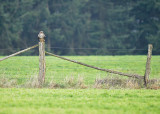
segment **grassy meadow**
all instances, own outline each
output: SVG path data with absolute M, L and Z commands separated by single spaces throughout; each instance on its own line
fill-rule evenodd
M 78 77 L 82 77 L 85 83 L 85 84 L 89 85 L 94 83 L 97 78 L 99 79 L 108 77 L 112 77 L 127 78 L 125 77 L 124 77 L 112 74 L 82 66 L 77 64 L 62 60 L 61 59 L 50 56 L 46 56 L 46 82 L 51 80 L 57 83 L 59 83 L 63 82 L 66 78 L 70 78 L 71 77 L 77 79 Z M 142 75 L 143 77 L 145 70 L 145 66 L 147 57 L 145 56 L 65 56 L 68 58 L 85 63 L 91 65 L 102 68 L 111 69 L 118 71 L 129 73 Z M 14 79 L 18 80 L 18 83 L 22 83 L 31 78 L 38 76 L 39 64 L 39 60 L 38 56 L 18 56 L 11 58 L 4 61 L 0 62 L 0 77 L 6 77 L 4 78 Z M 160 72 L 159 68 L 160 64 L 160 56 L 152 56 L 151 67 L 151 73 L 150 78 L 159 78 L 160 76 Z
M 22 114 L 20 113 L 26 114 L 30 113 L 37 114 L 41 114 L 45 113 L 50 114 L 54 113 L 59 114 L 63 113 L 70 114 L 103 114 L 105 113 L 114 114 L 120 113 L 125 114 L 123 113 L 129 114 L 127 113 L 134 114 L 142 114 L 147 113 L 152 114 L 159 114 L 160 112 L 160 91 L 158 90 L 142 90 L 144 89 L 138 90 L 119 90 L 87 89 L 33 89 L 6 89 L 2 88 L 4 89 L 0 89 L 0 113 L 3 114 Z
M 138 113 L 149 113 L 160 114 L 160 90 L 142 89 L 126 89 L 122 88 L 118 89 L 113 88 L 107 89 L 95 89 L 87 87 L 86 89 L 65 89 L 31 88 L 24 88 L 20 86 L 12 86 L 12 84 L 17 83 L 20 85 L 24 84 L 29 80 L 33 79 L 38 76 L 39 65 L 39 61 L 38 56 L 17 56 L 0 62 L 0 87 L 5 84 L 4 88 L 0 88 L 0 114 L 17 114 L 24 113 L 22 114 L 34 113 L 41 114 L 45 113 L 50 114 L 54 113 L 59 114 L 63 113 L 72 114 L 81 114 L 85 113 L 89 114 L 116 113 L 129 113 L 133 114 Z M 117 77 L 127 79 L 127 77 L 123 77 L 115 75 L 85 67 L 49 56 L 46 56 L 46 83 L 52 82 L 60 83 L 65 83 L 68 78 L 68 83 L 73 79 L 84 81 L 85 85 L 94 85 L 96 78 L 102 79 L 108 77 Z M 145 69 L 146 60 L 146 56 L 66 56 L 68 58 L 82 62 L 91 65 L 102 68 L 112 69 L 123 72 L 130 73 L 134 73 L 144 75 Z M 160 72 L 158 68 L 160 65 L 160 56 L 153 56 L 151 64 L 151 73 L 150 78 L 160 78 Z M 49 86 L 55 86 L 53 83 Z

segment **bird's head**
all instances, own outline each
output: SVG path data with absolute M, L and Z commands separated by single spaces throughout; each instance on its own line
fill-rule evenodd
M 43 31 L 40 31 L 40 33 L 43 33 Z

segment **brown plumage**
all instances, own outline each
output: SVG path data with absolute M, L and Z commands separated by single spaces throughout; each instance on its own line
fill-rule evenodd
M 44 33 L 42 32 L 44 31 L 40 31 L 38 35 L 38 39 L 41 41 L 45 41 L 44 38 L 46 37 Z

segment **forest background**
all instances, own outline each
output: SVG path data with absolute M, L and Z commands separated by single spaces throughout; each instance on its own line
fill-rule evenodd
M 62 55 L 129 55 L 142 55 L 147 53 L 147 47 L 150 42 L 154 47 L 153 54 L 156 55 L 160 54 L 160 0 L 0 0 L 0 55 L 7 55 L 17 51 L 28 47 L 38 43 L 38 39 L 37 36 L 40 30 L 43 30 L 46 35 L 46 50 Z M 35 55 L 39 52 L 37 50 L 33 50 L 27 53 L 29 55 Z

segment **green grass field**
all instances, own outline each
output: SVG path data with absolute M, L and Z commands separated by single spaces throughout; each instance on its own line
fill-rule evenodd
M 127 113 L 134 114 L 153 114 L 159 114 L 160 112 L 160 91 L 158 90 L 109 90 L 87 89 L 83 90 L 77 89 L 0 89 L 0 113 L 3 114 L 22 114 L 20 113 L 26 114 L 31 113 L 35 114 L 35 113 L 39 114 L 46 113 L 46 114 L 53 113 L 59 114 L 63 113 L 72 114 L 84 114 L 82 113 L 91 114 L 111 114 L 124 113 L 129 114 Z
M 96 78 L 114 77 L 118 77 L 120 76 L 101 71 L 97 71 L 97 70 L 85 67 L 77 64 L 62 60 L 58 58 L 47 56 L 46 59 L 46 81 L 49 80 L 54 80 L 54 81 L 59 83 L 64 81 L 65 77 L 72 77 L 70 76 L 77 78 L 78 76 L 83 77 L 86 84 L 93 84 Z M 68 58 L 82 62 L 91 65 L 102 68 L 112 69 L 115 70 L 128 73 L 144 75 L 145 69 L 146 60 L 146 56 L 67 56 Z M 18 56 L 11 58 L 4 61 L 0 62 L 0 77 L 4 77 L 9 78 L 16 79 L 20 82 L 23 82 L 28 79 L 35 76 L 38 76 L 39 64 L 39 60 L 38 56 Z M 160 56 L 152 56 L 151 67 L 151 73 L 150 78 L 159 78 L 160 76 L 160 72 L 159 68 L 160 64 Z
M 73 114 L 71 113 L 80 114 L 86 113 L 91 114 L 116 113 L 129 113 L 134 114 L 145 113 L 149 113 L 160 114 L 160 90 L 134 89 L 95 89 L 91 88 L 85 89 L 42 89 L 12 88 L 0 88 L 0 113 L 5 114 L 12 114 L 31 113 L 36 114 L 47 113 L 54 113 L 59 114 L 64 113 Z M 52 81 L 59 83 L 63 82 L 66 77 L 75 77 L 73 78 L 83 77 L 86 85 L 93 85 L 96 78 L 115 77 L 122 77 L 104 72 L 85 67 L 72 63 L 53 57 L 47 56 L 46 59 L 46 81 Z M 145 70 L 146 56 L 68 56 L 68 58 L 72 59 L 102 68 L 112 69 L 123 72 L 130 73 L 134 73 L 144 75 Z M 39 65 L 37 56 L 17 56 L 0 62 L 0 79 L 4 78 L 11 79 L 16 79 L 19 84 L 23 84 L 29 79 L 38 75 Z M 159 65 L 160 67 L 160 56 L 153 56 L 151 64 L 151 73 L 150 78 L 159 78 L 160 76 Z M 0 84 L 4 82 L 0 82 Z

